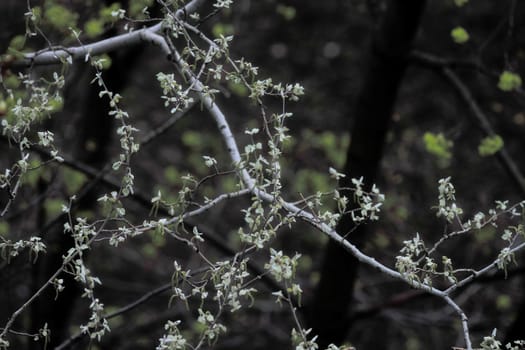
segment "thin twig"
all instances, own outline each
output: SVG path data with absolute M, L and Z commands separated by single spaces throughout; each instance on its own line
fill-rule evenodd
M 440 72 L 444 68 L 448 68 L 456 70 L 461 69 L 469 70 L 481 73 L 493 79 L 498 80 L 501 73 L 491 69 L 486 66 L 478 59 L 474 58 L 470 59 L 461 59 L 442 57 L 431 53 L 415 50 L 410 53 L 408 58 L 410 62 L 422 67 L 429 68 Z M 525 96 L 525 90 L 521 87 L 517 87 L 514 91 L 521 96 Z
M 184 108 L 178 111 L 172 116 L 166 120 L 163 124 L 151 131 L 141 140 L 140 144 L 140 148 L 144 147 L 153 141 L 158 137 L 165 133 L 173 126 L 174 126 L 177 121 L 185 115 L 195 106 L 197 101 L 195 100 L 190 103 Z
M 473 116 L 477 119 L 480 129 L 488 136 L 494 136 L 496 134 L 489 121 L 489 120 L 478 104 L 475 100 L 467 86 L 463 82 L 450 68 L 444 68 L 442 71 L 443 74 L 456 90 L 467 105 L 471 111 Z M 521 191 L 524 196 L 525 194 L 525 178 L 514 161 L 509 154 L 506 148 L 503 146 L 496 154 L 497 159 L 502 163 L 509 174 Z
M 173 286 L 172 282 L 163 285 L 155 289 L 148 292 L 139 298 L 117 310 L 114 312 L 102 317 L 108 320 L 126 313 L 132 310 L 145 303 L 149 300 L 158 295 L 159 295 L 168 290 Z M 87 335 L 86 333 L 78 332 L 77 333 L 61 343 L 54 350 L 59 350 L 66 349 L 78 341 L 83 337 Z M 208 270 L 208 267 L 195 270 L 192 274 L 195 275 L 200 274 Z M 183 279 L 181 278 L 179 282 Z
M 488 118 L 474 98 L 470 90 L 466 85 L 453 70 L 452 68 L 463 67 L 467 67 L 493 76 L 498 74 L 490 72 L 478 62 L 472 61 L 466 61 L 458 62 L 438 57 L 430 54 L 414 51 L 410 56 L 412 60 L 419 64 L 437 71 L 441 73 L 456 90 L 460 96 L 467 105 L 478 122 L 476 124 L 486 136 L 494 136 L 496 134 Z M 503 165 L 505 169 L 523 194 L 525 196 L 525 179 L 516 163 L 509 154 L 504 145 L 501 150 L 496 153 L 496 156 Z

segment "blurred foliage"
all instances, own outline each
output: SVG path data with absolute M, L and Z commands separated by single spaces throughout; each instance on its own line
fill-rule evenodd
M 73 12 L 67 8 L 59 4 L 55 3 L 51 1 L 47 1 L 44 7 L 44 16 L 46 23 L 58 31 L 66 33 L 69 32 L 70 28 L 76 28 L 79 16 L 79 15 Z
M 108 6 L 102 6 L 99 11 L 99 16 L 101 21 L 106 24 L 107 23 L 111 23 L 117 20 L 118 17 L 113 14 L 117 12 L 121 9 L 121 5 L 119 2 L 115 2 Z
M 16 52 L 17 52 L 21 51 L 24 47 L 26 39 L 25 35 L 17 35 L 12 38 L 10 43 L 9 44 L 9 49 L 7 50 L 13 50 Z
M 249 92 L 245 85 L 238 83 L 236 83 L 232 81 L 228 81 L 227 84 L 228 90 L 232 92 L 234 94 L 240 97 L 244 97 L 248 96 Z
M 452 156 L 451 150 L 453 146 L 453 142 L 445 137 L 443 133 L 433 134 L 435 133 L 427 132 L 423 135 L 423 139 L 427 152 L 437 157 L 442 160 L 448 161 Z
M 133 18 L 139 19 L 143 19 L 147 17 L 146 16 L 143 11 L 145 8 L 146 10 L 154 4 L 154 0 L 132 0 L 130 1 L 129 2 L 128 9 L 129 15 Z
M 9 223 L 5 222 L 6 221 L 1 221 L 0 224 L 0 236 L 2 236 L 7 237 L 9 233 L 9 229 L 10 227 Z
M 500 76 L 499 79 L 498 86 L 501 90 L 506 91 L 511 91 L 521 87 L 522 83 L 522 80 L 520 76 L 512 72 L 508 71 L 504 71 Z
M 64 181 L 68 195 L 72 196 L 80 190 L 83 185 L 87 182 L 87 176 L 83 173 L 79 171 L 64 167 L 63 170 L 63 175 Z
M 502 149 L 504 145 L 504 142 L 500 135 L 493 135 L 495 136 L 490 136 L 483 139 L 478 147 L 478 153 L 483 157 L 493 155 Z
M 499 295 L 496 299 L 496 307 L 501 310 L 506 310 L 512 307 L 512 301 L 509 295 L 503 294 L 501 295 Z
M 228 23 L 223 23 L 219 22 L 214 25 L 212 29 L 213 37 L 218 38 L 222 36 L 226 36 L 233 35 L 234 33 L 234 28 L 232 24 Z
M 454 0 L 454 4 L 455 2 L 456 6 L 461 7 L 465 5 L 470 1 L 468 0 Z
M 44 202 L 43 206 L 46 213 L 46 217 L 53 218 L 62 213 L 62 208 L 68 203 L 64 200 L 59 198 L 49 198 L 44 201 Z
M 300 169 L 295 175 L 293 186 L 293 190 L 298 193 L 304 194 L 320 192 L 329 192 L 333 187 L 333 183 L 330 178 L 326 176 L 326 173 L 308 169 Z
M 84 25 L 84 31 L 88 38 L 94 38 L 100 35 L 104 32 L 104 22 L 100 19 L 89 19 Z
M 41 163 L 40 160 L 36 159 L 31 159 L 29 163 L 29 169 L 32 169 L 31 170 L 27 172 L 23 178 L 23 182 L 28 185 L 35 189 L 41 176 L 45 169 L 45 168 L 41 167 Z
M 287 6 L 282 4 L 278 4 L 276 8 L 276 12 L 280 15 L 286 20 L 289 21 L 293 20 L 296 16 L 297 11 L 295 7 L 291 6 Z
M 102 63 L 102 69 L 105 70 L 109 69 L 111 66 L 112 62 L 111 57 L 107 54 L 102 54 L 104 55 L 96 56 L 93 58 L 101 61 Z
M 469 35 L 467 31 L 462 27 L 455 27 L 451 32 L 452 39 L 453 39 L 455 43 L 462 44 L 466 43 L 469 39 Z
M 177 168 L 171 165 L 167 166 L 164 170 L 164 177 L 168 184 L 173 185 L 181 185 L 181 175 Z

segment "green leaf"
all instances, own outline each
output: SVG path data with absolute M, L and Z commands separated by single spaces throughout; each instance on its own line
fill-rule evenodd
M 84 31 L 87 37 L 92 38 L 94 38 L 102 34 L 104 30 L 104 23 L 102 20 L 98 19 L 91 19 L 86 22 L 84 26 Z
M 64 205 L 67 203 L 63 200 L 59 199 L 46 199 L 44 202 L 44 208 L 47 216 L 51 218 L 56 216 L 62 212 L 62 205 Z
M 185 132 L 184 132 L 182 136 L 182 141 L 184 145 L 190 148 L 197 150 L 201 150 L 203 147 L 203 142 L 206 138 L 202 134 L 195 131 L 190 130 Z
M 119 3 L 112 3 L 111 5 L 107 7 L 103 7 L 99 12 L 100 20 L 104 23 L 111 23 L 117 20 L 118 18 L 113 16 L 112 13 L 117 11 L 121 9 L 121 4 Z
M 72 195 L 78 192 L 82 186 L 86 183 L 87 177 L 82 173 L 78 171 L 68 168 L 64 168 L 63 171 L 64 182 L 67 190 L 68 195 Z
M 428 152 L 438 157 L 438 158 L 447 160 L 451 158 L 452 155 L 450 151 L 453 146 L 453 142 L 446 139 L 442 133 L 437 134 L 426 132 L 423 137 L 424 144 L 427 151 Z
M 460 27 L 458 26 L 451 31 L 451 35 L 454 42 L 459 44 L 463 44 L 469 40 L 469 35 L 467 31 L 462 27 Z
M 0 223 L 0 236 L 4 236 L 4 237 L 8 235 L 9 231 L 9 223 L 3 221 L 1 222 Z
M 279 4 L 276 8 L 276 12 L 282 16 L 285 20 L 290 21 L 294 19 L 296 15 L 296 11 L 295 7 Z
M 9 45 L 9 49 L 13 50 L 20 51 L 24 48 L 25 42 L 26 40 L 25 35 L 18 35 L 14 37 L 13 37 L 10 42 Z
M 39 24 L 42 18 L 42 8 L 39 6 L 33 6 L 30 11 L 31 15 L 29 16 L 34 24 Z
M 19 87 L 21 83 L 19 79 L 16 75 L 12 74 L 3 77 L 4 86 L 10 89 L 15 89 Z
M 56 29 L 63 32 L 69 31 L 69 27 L 76 27 L 78 18 L 78 14 L 72 12 L 68 9 L 63 6 L 56 4 L 48 6 L 45 10 L 44 15 L 50 25 Z
M 224 177 L 221 182 L 222 190 L 225 192 L 231 192 L 235 191 L 239 189 L 238 185 L 238 181 L 235 178 L 231 177 Z
M 152 0 L 131 0 L 128 7 L 128 12 L 130 16 L 141 19 L 145 18 L 144 14 L 143 13 L 143 9 L 152 6 L 154 1 Z
M 157 256 L 157 248 L 151 243 L 145 243 L 147 244 L 143 244 L 141 249 L 143 254 L 148 257 L 153 257 Z
M 374 240 L 373 240 L 376 246 L 382 249 L 385 249 L 389 247 L 391 243 L 391 239 L 390 239 L 389 235 L 386 234 L 382 232 L 380 232 L 375 236 Z
M 461 7 L 468 3 L 469 0 L 454 0 L 454 2 L 456 6 Z
M 168 184 L 173 185 L 177 185 L 181 183 L 181 177 L 182 177 L 178 170 L 173 166 L 169 166 L 165 168 L 164 173 L 164 177 L 168 183 Z
M 22 180 L 24 184 L 26 184 L 33 188 L 37 188 L 36 187 L 40 178 L 43 174 L 43 169 L 44 169 L 41 165 L 40 161 L 36 159 L 32 159 L 29 163 L 29 170 L 24 175 Z
M 503 140 L 499 135 L 493 135 L 495 136 L 490 136 L 483 139 L 478 147 L 478 153 L 483 157 L 492 155 L 496 153 L 500 150 L 501 150 L 504 145 L 504 141 Z
M 153 232 L 152 237 L 152 244 L 156 247 L 162 247 L 166 245 L 166 239 L 164 235 L 159 232 Z
M 5 116 L 7 114 L 8 110 L 6 101 L 2 99 L 0 99 L 0 116 Z
M 243 97 L 248 96 L 248 92 L 249 92 L 245 85 L 241 83 L 235 83 L 231 81 L 228 81 L 227 85 L 228 85 L 229 90 L 234 94 L 238 96 Z
M 509 71 L 504 71 L 500 76 L 498 84 L 498 88 L 504 91 L 511 91 L 521 87 L 522 83 L 522 80 L 520 76 L 516 74 Z
M 222 23 L 218 22 L 220 23 L 217 23 L 213 26 L 212 31 L 214 37 L 219 38 L 222 34 L 222 36 L 226 36 L 233 35 L 234 33 L 234 28 L 232 24 L 228 24 Z
M 509 309 L 512 305 L 512 301 L 510 297 L 508 295 L 502 294 L 503 295 L 499 295 L 496 299 L 496 306 L 498 310 L 505 310 Z
M 497 230 L 492 226 L 486 226 L 479 229 L 479 230 L 474 236 L 477 242 L 482 243 L 487 243 L 494 240 L 495 239 L 497 234 Z
M 63 108 L 63 103 L 64 105 L 63 99 L 59 98 L 54 98 L 50 100 L 49 101 L 49 107 L 51 108 L 50 112 L 57 112 L 62 110 Z
M 104 70 L 106 70 L 110 68 L 112 63 L 112 61 L 111 57 L 107 54 L 102 54 L 102 55 L 94 57 L 95 60 L 100 60 L 102 64 L 101 63 L 101 68 Z
M 310 169 L 300 169 L 295 175 L 293 187 L 295 192 L 302 193 L 328 192 L 332 187 L 331 179 L 325 173 Z
M 346 157 L 345 152 L 340 151 L 343 149 L 346 149 L 349 142 L 349 135 L 342 135 L 327 131 L 319 135 L 319 146 L 323 149 L 331 164 L 338 168 L 343 168 Z

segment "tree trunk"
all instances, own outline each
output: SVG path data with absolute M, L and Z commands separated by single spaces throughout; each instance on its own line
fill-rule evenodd
M 416 33 L 425 4 L 425 0 L 391 0 L 378 28 L 375 32 L 369 49 L 363 83 L 360 89 L 352 114 L 355 118 L 351 133 L 351 144 L 348 150 L 344 171 L 346 178 L 339 184 L 343 187 L 351 186 L 351 178 L 364 177 L 366 188 L 370 188 L 376 177 L 382 156 L 385 139 L 397 93 L 407 65 L 406 58 Z M 330 241 L 326 247 L 320 278 L 309 313 L 310 319 L 310 326 L 314 329 L 313 333 L 319 335 L 318 340 L 321 349 L 332 343 L 341 344 L 351 325 L 349 319 L 353 290 L 359 266 L 358 261 L 334 241 Z M 361 249 L 367 234 L 367 225 L 362 225 L 347 238 Z M 342 216 L 336 230 L 343 236 L 355 226 L 350 215 Z M 344 193 L 348 198 L 352 198 L 352 194 Z
M 525 340 L 525 298 L 522 297 L 521 302 L 517 311 L 515 319 L 507 329 L 504 344 L 517 340 Z M 522 276 L 521 285 L 525 288 L 525 276 Z

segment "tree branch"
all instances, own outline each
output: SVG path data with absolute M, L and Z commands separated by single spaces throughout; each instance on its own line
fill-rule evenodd
M 112 313 L 108 314 L 102 317 L 108 320 L 126 313 L 138 307 L 154 297 L 161 294 L 170 289 L 173 285 L 172 281 L 163 285 L 155 289 L 148 292 L 139 298 L 132 302 L 124 306 Z M 79 332 L 67 339 L 55 348 L 55 350 L 62 350 L 68 348 L 80 340 L 82 337 L 87 335 L 86 333 Z M 208 270 L 207 266 L 206 268 L 202 268 L 192 271 L 192 275 L 198 275 Z M 179 278 L 179 284 L 182 280 L 182 278 Z
M 144 41 L 144 34 L 149 32 L 154 33 L 162 30 L 162 22 L 150 27 L 99 41 L 89 44 L 83 45 L 76 47 L 60 48 L 58 49 L 52 48 L 33 53 L 25 54 L 22 59 L 9 63 L 4 62 L 5 68 L 9 68 L 9 66 L 23 68 L 38 65 L 47 65 L 58 64 L 70 59 L 74 60 L 85 59 L 87 55 L 92 56 L 99 55 L 122 48 L 138 44 Z M 194 13 L 203 4 L 208 0 L 193 0 L 175 12 L 176 19 L 181 19 L 190 14 Z
M 439 71 L 445 68 L 449 68 L 454 70 L 459 69 L 465 69 L 481 73 L 498 81 L 500 73 L 490 69 L 477 59 L 455 59 L 442 57 L 426 52 L 415 50 L 413 50 L 410 54 L 408 58 L 409 61 L 419 66 Z M 518 87 L 514 91 L 522 96 L 525 96 L 525 91 L 522 87 Z
M 181 110 L 177 111 L 174 115 L 169 118 L 162 124 L 153 130 L 148 133 L 140 142 L 140 146 L 141 148 L 147 145 L 153 141 L 158 137 L 167 132 L 171 127 L 175 125 L 176 122 L 193 108 L 196 104 L 196 100 L 194 100 L 186 107 Z
M 247 170 L 243 168 L 239 170 L 242 181 L 252 193 L 261 199 L 267 202 L 272 202 L 279 201 L 284 209 L 295 216 L 300 218 L 307 222 L 340 244 L 359 260 L 389 276 L 402 281 L 410 285 L 442 298 L 446 297 L 445 293 L 431 286 L 421 283 L 410 281 L 400 273 L 380 263 L 362 252 L 333 229 L 329 226 L 318 219 L 313 215 L 288 202 L 276 198 L 257 186 L 255 179 L 252 178 Z M 163 37 L 157 34 L 148 32 L 144 34 L 165 51 L 166 55 L 172 57 L 173 61 L 176 65 L 178 70 L 185 76 L 194 87 L 202 103 L 215 121 L 226 145 L 231 159 L 234 164 L 240 164 L 242 160 L 236 140 L 222 111 L 209 95 L 205 93 L 203 84 L 199 80 L 195 78 L 192 72 L 186 68 L 187 66 L 179 53 L 175 50 L 172 53 L 169 46 L 166 42 Z
M 262 200 L 270 203 L 279 201 L 283 208 L 291 214 L 307 222 L 340 244 L 358 260 L 378 270 L 386 275 L 404 282 L 411 286 L 443 299 L 457 313 L 461 320 L 465 342 L 468 350 L 473 350 L 470 338 L 467 317 L 460 307 L 450 298 L 448 293 L 421 282 L 410 280 L 402 274 L 384 265 L 361 251 L 332 228 L 318 219 L 313 215 L 284 200 L 277 198 L 258 187 L 256 181 L 245 168 L 239 169 L 241 180 L 253 194 Z M 211 97 L 205 93 L 204 86 L 195 76 L 176 49 L 171 47 L 162 36 L 150 32 L 143 34 L 163 50 L 167 57 L 171 57 L 180 73 L 186 77 L 197 93 L 202 103 L 215 121 L 225 143 L 232 162 L 237 165 L 243 162 L 235 139 L 224 114 Z
M 484 134 L 488 136 L 494 136 L 496 134 L 489 120 L 474 98 L 470 90 L 466 85 L 452 69 L 455 67 L 468 67 L 493 76 L 496 74 L 490 72 L 479 63 L 471 61 L 465 61 L 461 63 L 454 63 L 450 60 L 427 54 L 415 51 L 411 55 L 412 60 L 424 66 L 440 72 L 454 88 L 470 110 L 472 114 L 478 122 L 477 124 Z M 525 195 L 525 179 L 516 163 L 509 154 L 504 145 L 501 150 L 496 153 L 496 157 L 502 164 L 504 168 L 515 183 L 523 195 Z
M 473 97 L 470 91 L 458 76 L 449 68 L 444 68 L 442 72 L 464 101 L 467 104 L 473 115 L 478 120 L 481 130 L 488 136 L 492 136 L 496 134 L 487 117 L 481 109 Z M 503 146 L 501 150 L 496 153 L 496 156 L 500 162 L 504 165 L 504 167 L 521 191 L 524 196 L 525 194 L 525 179 L 522 174 L 517 165 L 508 153 L 507 149 Z

